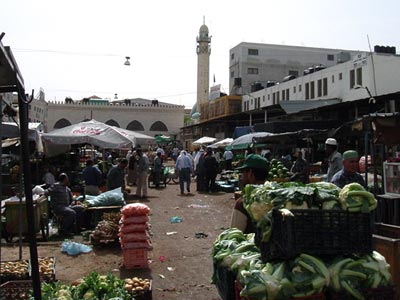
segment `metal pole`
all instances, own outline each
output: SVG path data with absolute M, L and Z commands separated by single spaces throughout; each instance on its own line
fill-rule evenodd
M 28 126 L 28 103 L 26 100 L 25 90 L 18 86 L 18 100 L 19 108 L 20 130 L 22 161 L 24 180 L 24 185 L 26 201 L 26 212 L 27 216 L 28 232 L 30 251 L 30 255 L 32 272 L 33 292 L 35 300 L 41 300 L 41 285 L 39 272 L 38 259 L 35 225 L 34 207 L 32 195 L 31 172 L 29 156 Z M 32 98 L 33 96 L 33 90 L 32 92 Z

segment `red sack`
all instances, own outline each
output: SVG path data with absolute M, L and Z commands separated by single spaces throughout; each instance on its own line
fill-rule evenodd
M 147 205 L 140 203 L 133 203 L 125 205 L 122 209 L 121 212 L 124 216 L 144 216 L 149 214 L 150 213 L 150 209 Z
M 133 223 L 129 224 L 122 224 L 119 229 L 119 232 L 122 233 L 127 233 L 141 231 L 145 231 L 149 229 L 148 223 Z
M 150 219 L 146 216 L 135 216 L 127 217 L 123 215 L 121 218 L 120 223 L 124 224 L 124 225 L 128 224 L 132 224 L 132 223 L 136 224 L 143 223 L 147 223 L 149 220 Z
M 123 234 L 125 233 L 120 233 L 121 240 L 123 243 L 130 242 L 134 242 L 145 241 L 149 240 L 149 238 L 148 234 L 144 231 L 142 232 L 137 232 L 129 233 Z

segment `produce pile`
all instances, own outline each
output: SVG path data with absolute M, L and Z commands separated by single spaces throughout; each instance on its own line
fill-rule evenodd
M 273 299 L 282 300 L 328 292 L 337 292 L 343 291 L 355 299 L 364 300 L 363 290 L 392 285 L 392 281 L 388 265 L 384 257 L 375 251 L 368 255 L 359 256 L 355 255 L 346 257 L 340 256 L 325 260 L 304 253 L 292 260 L 268 262 L 263 262 L 260 257 L 260 253 L 254 242 L 254 234 L 243 234 L 239 229 L 231 228 L 221 233 L 214 243 L 212 253 L 214 265 L 213 282 L 219 281 L 217 268 L 227 268 L 233 272 L 235 277 L 244 286 L 239 295 L 254 300 L 268 300 Z
M 359 183 L 353 183 L 346 185 L 342 190 L 333 184 L 324 182 L 309 183 L 305 185 L 301 183 L 293 182 L 288 182 L 280 183 L 267 181 L 262 185 L 247 185 L 244 189 L 244 206 L 247 211 L 256 225 L 263 233 L 262 241 L 267 242 L 270 238 L 272 231 L 272 209 L 316 209 L 341 210 L 351 212 L 363 212 L 367 213 L 377 208 L 377 201 L 372 193 L 368 192 Z
M 151 292 L 151 285 L 150 280 L 136 277 L 133 278 L 121 279 L 111 274 L 105 275 L 100 275 L 94 271 L 83 279 L 78 279 L 70 285 L 61 284 L 61 282 L 47 283 L 42 283 L 42 300 L 71 300 L 94 299 L 99 299 L 132 300 L 135 295 L 137 296 L 141 295 L 145 292 Z M 33 297 L 30 299 L 34 300 Z
M 110 213 L 104 213 L 103 216 L 103 220 L 98 223 L 96 227 L 92 233 L 94 239 L 98 241 L 103 240 L 113 240 L 117 238 L 118 238 L 119 224 L 119 222 L 121 215 L 119 212 L 112 212 Z
M 2 283 L 10 280 L 14 280 L 27 279 L 29 275 L 29 261 L 27 260 L 19 260 L 17 261 L 2 261 L 0 265 L 0 283 Z
M 269 168 L 268 179 L 271 180 L 275 180 L 279 178 L 281 178 L 279 179 L 291 177 L 290 176 L 289 170 L 285 167 L 283 163 L 276 159 L 272 159 L 270 162 Z

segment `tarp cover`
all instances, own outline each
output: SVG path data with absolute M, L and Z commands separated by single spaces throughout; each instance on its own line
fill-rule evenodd
M 60 145 L 83 144 L 91 144 L 104 149 L 126 149 L 139 145 L 154 144 L 154 138 L 143 134 L 109 125 L 94 120 L 83 122 L 58 129 L 56 129 L 48 133 L 43 133 L 42 138 L 45 143 Z

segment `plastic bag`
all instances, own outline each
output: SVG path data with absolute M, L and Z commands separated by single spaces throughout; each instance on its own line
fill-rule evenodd
M 104 206 L 121 205 L 125 205 L 125 202 L 121 187 L 105 192 L 99 195 L 89 199 L 89 197 L 85 199 L 84 203 L 89 206 Z
M 37 195 L 41 195 L 44 194 L 45 190 L 41 187 L 43 186 L 37 185 L 32 189 L 32 193 Z
M 66 241 L 62 243 L 62 252 L 67 252 L 67 254 L 72 255 L 77 255 L 81 253 L 88 253 L 92 251 L 92 247 L 83 244 L 70 241 Z

